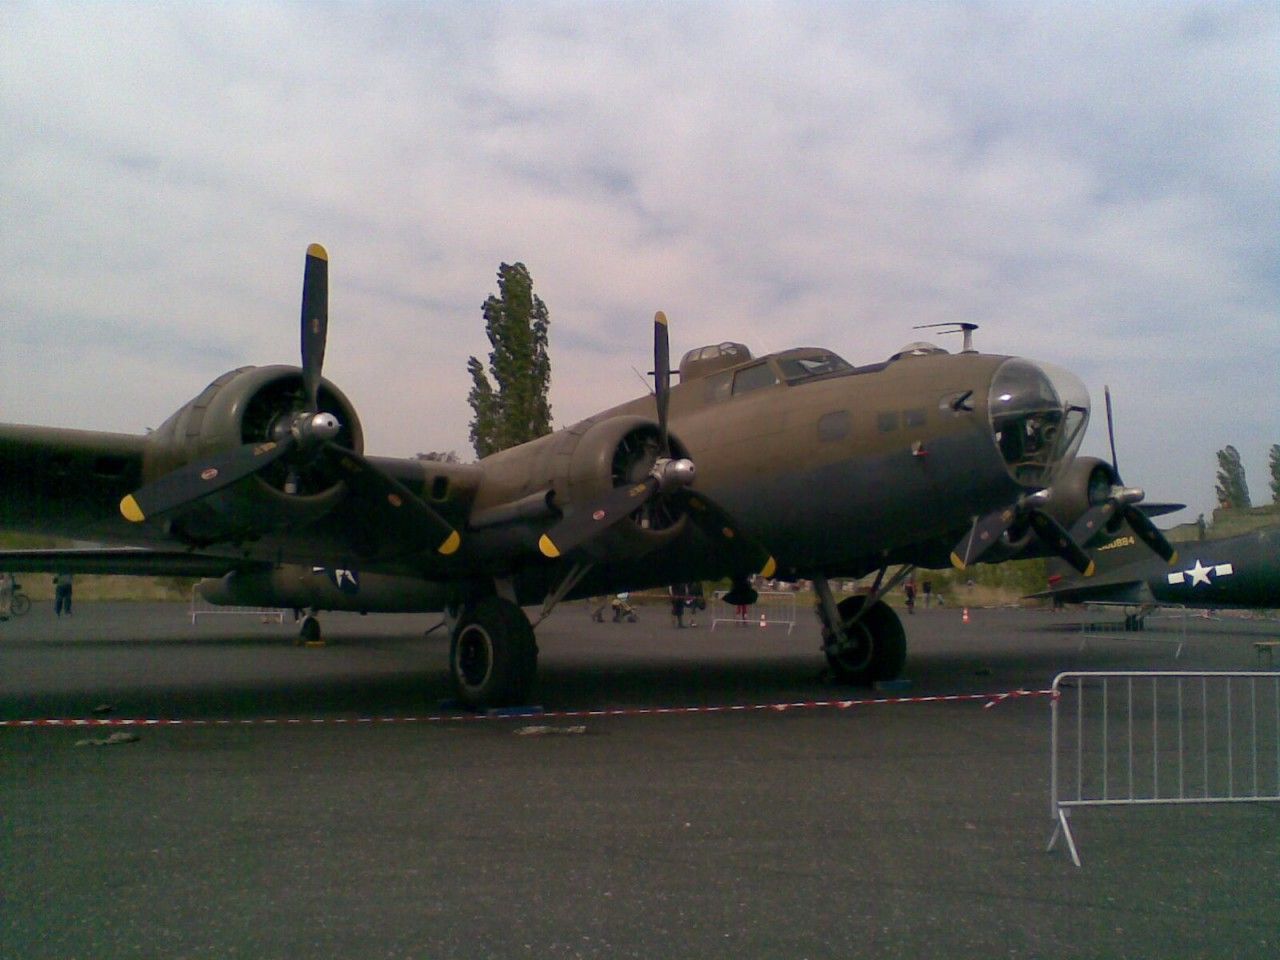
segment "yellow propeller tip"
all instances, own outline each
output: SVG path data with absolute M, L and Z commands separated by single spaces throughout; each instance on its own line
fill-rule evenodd
M 1086 578 L 1091 577 L 1095 574 L 1096 568 L 1095 563 L 1091 560 L 1082 575 Z
M 1172 554 L 1167 563 L 1171 566 L 1177 564 L 1179 557 L 1176 549 Z
M 438 553 L 445 556 L 449 556 L 455 553 L 458 549 L 461 542 L 461 536 L 455 529 L 438 548 Z
M 146 519 L 136 500 L 132 495 L 128 495 L 121 500 L 119 506 L 120 512 L 125 519 L 134 523 L 140 523 Z
M 327 262 L 328 258 L 326 249 L 321 245 L 317 243 L 313 243 L 308 246 L 306 253 L 308 257 L 313 257 Z
M 962 571 L 966 569 L 966 565 L 963 559 L 956 553 L 952 552 L 950 556 L 950 560 L 953 567 L 958 570 Z
M 544 556 L 554 559 L 560 557 L 560 551 L 546 534 L 540 537 L 538 545 L 541 552 Z
M 663 311 L 657 311 L 654 317 L 655 323 L 665 326 L 668 324 L 667 317 Z
M 767 579 L 772 578 L 777 569 L 777 565 L 775 559 L 771 556 L 770 556 L 763 568 L 759 571 L 759 575 Z

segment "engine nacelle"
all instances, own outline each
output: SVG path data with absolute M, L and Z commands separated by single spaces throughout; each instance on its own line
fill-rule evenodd
M 1103 460 L 1091 457 L 1077 457 L 1063 469 L 1055 480 L 1048 497 L 1040 508 L 1068 529 L 1089 509 L 1105 502 L 1109 497 L 1113 487 L 1120 484 L 1120 480 L 1112 466 Z M 1112 522 L 1117 525 L 1121 522 L 1118 516 Z
M 279 440 L 294 413 L 307 402 L 300 368 L 278 365 L 240 368 L 221 375 L 151 434 L 144 462 L 144 478 L 149 482 L 178 468 L 227 450 L 247 444 Z M 194 544 L 231 539 L 251 539 L 266 532 L 306 525 L 329 513 L 345 496 L 345 486 L 321 458 L 308 463 L 278 462 L 242 482 L 206 498 L 169 522 L 173 534 Z M 335 443 L 362 453 L 363 433 L 356 412 L 346 397 L 327 380 L 319 388 L 319 410 L 334 415 L 340 427 Z
M 655 421 L 639 416 L 626 415 L 584 421 L 528 444 L 497 453 L 483 460 L 484 477 L 478 515 L 505 513 L 501 506 L 544 496 L 550 483 L 550 506 L 566 515 L 588 508 L 614 488 L 640 482 L 650 473 L 661 446 L 660 429 Z M 688 520 L 670 499 L 661 495 L 598 537 L 584 549 L 601 557 L 619 560 L 634 559 L 671 542 L 682 534 Z M 672 458 L 689 456 L 676 436 L 669 436 Z

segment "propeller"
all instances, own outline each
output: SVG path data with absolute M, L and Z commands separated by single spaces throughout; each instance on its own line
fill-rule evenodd
M 776 562 L 764 547 L 743 534 L 726 511 L 709 498 L 690 489 L 696 475 L 694 463 L 686 458 L 672 458 L 668 423 L 670 380 L 670 361 L 667 317 L 660 310 L 654 317 L 655 394 L 660 440 L 656 458 L 647 476 L 639 482 L 613 488 L 597 500 L 561 520 L 539 539 L 539 549 L 546 557 L 555 558 L 586 544 L 632 513 L 659 497 L 668 497 L 677 509 L 685 512 L 701 531 L 731 556 L 736 567 L 768 577 L 776 571 Z
M 277 422 L 270 441 L 239 446 L 169 472 L 122 499 L 119 510 L 128 521 L 139 523 L 153 517 L 179 511 L 212 494 L 260 472 L 281 459 L 291 464 L 287 492 L 296 486 L 297 467 L 322 458 L 342 476 L 360 507 L 382 529 L 395 531 L 396 538 L 415 544 L 431 543 L 441 555 L 452 555 L 460 545 L 460 534 L 417 495 L 356 452 L 341 447 L 334 441 L 343 427 L 336 416 L 318 407 L 328 323 L 328 256 L 321 244 L 311 244 L 306 252 L 302 299 L 300 345 L 305 407 L 288 413 Z
M 1009 530 L 1025 522 L 1044 544 L 1086 577 L 1094 575 L 1095 564 L 1068 531 L 1054 518 L 1042 509 L 1050 493 L 1043 490 L 1021 498 L 1013 505 L 990 513 L 976 521 L 969 533 L 950 554 L 953 566 L 960 570 L 977 561 Z
M 1105 501 L 1091 508 L 1082 515 L 1073 526 L 1070 535 L 1077 543 L 1087 544 L 1118 514 L 1147 546 L 1168 563 L 1173 564 L 1177 559 L 1177 552 L 1148 516 L 1136 505 L 1144 499 L 1145 493 L 1139 488 L 1123 486 L 1118 469 L 1110 390 L 1108 386 L 1104 388 L 1105 405 L 1113 474 L 1117 482 L 1109 490 Z

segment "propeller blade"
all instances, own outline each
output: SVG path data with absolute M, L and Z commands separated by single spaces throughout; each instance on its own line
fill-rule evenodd
M 1107 425 L 1111 456 L 1111 464 L 1116 476 L 1119 477 L 1118 463 L 1117 459 L 1111 396 L 1108 384 L 1104 386 L 1105 409 L 1106 413 Z
M 301 315 L 301 358 L 304 384 L 310 411 L 318 410 L 318 391 L 321 379 L 327 334 L 328 312 L 328 259 L 326 249 L 319 244 L 311 244 L 307 249 L 304 276 Z
M 707 537 L 734 556 L 737 568 L 734 573 L 753 573 L 769 578 L 776 574 L 777 564 L 771 553 L 761 544 L 741 532 L 730 515 L 715 502 L 701 494 L 686 490 L 676 494 L 687 510 L 689 517 Z
M 661 456 L 670 456 L 668 428 L 668 418 L 670 379 L 670 367 L 669 344 L 667 318 L 662 311 L 658 311 L 654 318 L 655 392 L 661 440 Z
M 1170 564 L 1177 563 L 1177 550 L 1171 545 L 1160 530 L 1156 528 L 1152 520 L 1135 505 L 1128 505 L 1123 512 L 1123 516 L 1138 537 L 1165 561 Z
M 1018 511 L 1016 506 L 1009 506 L 984 516 L 975 523 L 969 533 L 953 550 L 950 558 L 953 566 L 959 570 L 964 570 L 969 565 L 978 561 L 1018 519 Z
M 173 511 L 227 487 L 259 471 L 284 456 L 294 445 L 292 438 L 279 442 L 267 442 L 241 446 L 215 457 L 174 470 L 122 499 L 118 508 L 127 520 L 137 523 L 157 515 Z
M 1034 510 L 1029 517 L 1032 528 L 1043 542 L 1085 577 L 1091 577 L 1095 570 L 1095 563 L 1057 520 L 1042 511 Z
M 1091 508 L 1077 520 L 1071 529 L 1070 534 L 1071 539 L 1082 547 L 1088 546 L 1107 524 L 1120 507 L 1112 498 L 1102 504 Z
M 561 520 L 539 539 L 539 550 L 546 557 L 555 558 L 581 546 L 611 527 L 650 500 L 659 491 L 659 480 L 652 475 L 638 483 L 614 488 L 592 505 L 584 508 Z
M 331 443 L 325 447 L 325 453 L 335 465 L 364 510 L 369 513 L 372 524 L 381 531 L 393 531 L 396 538 L 414 547 L 427 543 L 432 545 L 437 553 L 446 556 L 454 555 L 461 543 L 460 534 L 423 500 L 394 478 L 380 470 L 360 454 Z

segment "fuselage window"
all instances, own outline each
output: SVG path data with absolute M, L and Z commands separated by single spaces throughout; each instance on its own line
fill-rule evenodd
M 904 411 L 904 422 L 906 427 L 919 427 L 924 425 L 926 421 L 925 411 L 922 408 Z
M 736 396 L 776 384 L 778 380 L 773 370 L 769 364 L 763 363 L 739 371 L 735 374 L 732 393 Z
M 850 432 L 850 415 L 847 409 L 826 413 L 818 420 L 817 427 L 818 436 L 820 441 L 832 442 L 844 439 Z
M 880 432 L 891 432 L 898 429 L 899 423 L 899 414 L 896 411 L 892 412 L 887 412 L 878 414 L 877 419 L 877 425 Z

